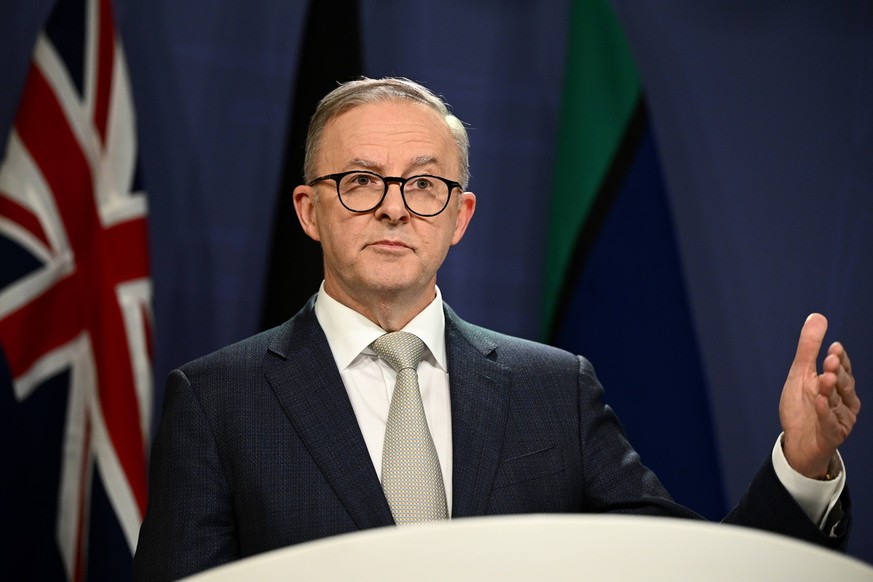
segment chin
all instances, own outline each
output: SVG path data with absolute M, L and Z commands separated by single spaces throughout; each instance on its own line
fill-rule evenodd
M 364 286 L 378 293 L 395 294 L 401 293 L 423 287 L 423 283 L 419 278 L 408 276 L 400 276 L 396 272 L 391 276 L 380 276 L 373 278 L 368 278 L 361 282 Z
M 385 280 L 369 281 L 366 285 L 368 288 L 376 292 L 383 293 L 389 293 L 393 294 L 402 292 L 409 289 L 412 287 L 411 283 L 407 281 L 400 281 L 391 279 L 393 280 Z

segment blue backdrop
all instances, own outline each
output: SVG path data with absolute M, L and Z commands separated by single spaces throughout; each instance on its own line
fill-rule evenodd
M 850 349 L 862 397 L 871 402 L 868 362 L 873 358 L 873 204 L 873 4 L 863 0 L 832 3 L 781 0 L 617 2 L 616 7 L 634 53 L 648 103 L 691 314 L 691 326 L 677 326 L 677 343 L 696 342 L 701 355 L 726 504 L 736 501 L 778 434 L 777 402 L 803 320 L 809 311 L 821 311 L 831 318 L 830 339 L 840 338 Z M 125 43 L 140 125 L 143 171 L 148 186 L 156 335 L 156 378 L 163 378 L 172 367 L 258 330 L 274 211 L 282 174 L 283 149 L 308 3 L 290 0 L 117 0 L 117 15 Z M 478 212 L 464 242 L 454 249 L 438 280 L 446 299 L 463 317 L 501 331 L 533 338 L 539 333 L 544 238 L 565 57 L 569 0 L 443 0 L 360 0 L 364 71 L 370 76 L 401 75 L 419 80 L 445 96 L 471 128 L 473 189 L 478 194 Z M 36 33 L 53 2 L 3 0 L 0 16 L 0 136 L 8 135 Z M 873 463 L 873 420 L 864 415 L 844 450 L 857 516 L 851 553 L 873 562 Z M 660 376 L 667 391 L 670 376 L 684 374 L 682 362 L 665 361 Z M 604 379 L 613 374 L 594 361 Z

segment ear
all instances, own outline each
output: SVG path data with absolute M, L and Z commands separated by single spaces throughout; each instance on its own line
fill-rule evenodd
M 476 196 L 471 192 L 465 192 L 460 195 L 461 201 L 456 220 L 455 229 L 452 237 L 451 244 L 454 245 L 460 242 L 475 211 L 476 203 Z
M 295 210 L 299 221 L 305 233 L 311 238 L 316 241 L 320 241 L 319 228 L 318 230 L 316 207 L 316 194 L 314 186 L 300 185 L 295 188 L 293 192 L 293 201 Z

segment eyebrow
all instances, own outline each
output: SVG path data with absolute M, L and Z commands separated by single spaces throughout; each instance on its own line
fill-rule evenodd
M 424 155 L 415 157 L 409 167 L 417 169 L 432 165 L 440 166 L 440 162 L 438 157 L 431 155 Z M 371 160 L 360 158 L 356 158 L 349 161 L 346 168 L 360 167 L 372 171 L 376 171 L 381 169 L 381 164 L 378 163 Z

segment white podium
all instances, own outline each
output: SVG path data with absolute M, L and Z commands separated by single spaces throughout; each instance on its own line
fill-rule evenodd
M 325 581 L 459 581 L 598 580 L 621 581 L 683 580 L 708 581 L 873 582 L 873 567 L 853 558 L 792 539 L 746 528 L 676 519 L 627 516 L 567 515 L 531 515 L 462 519 L 440 523 L 376 529 L 324 539 L 262 554 L 190 577 L 188 582 L 269 582 L 290 580 Z

